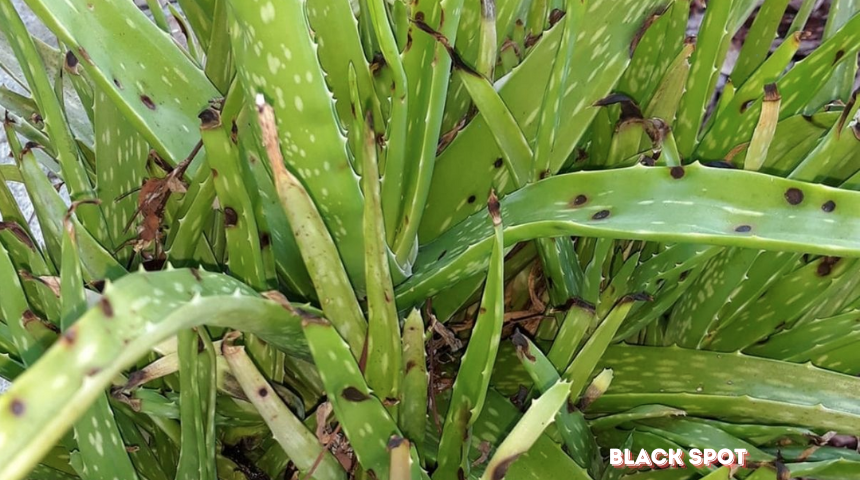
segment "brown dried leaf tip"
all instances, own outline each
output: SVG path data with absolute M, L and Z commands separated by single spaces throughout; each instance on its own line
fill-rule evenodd
M 534 362 L 536 359 L 534 355 L 530 352 L 530 348 L 529 343 L 526 337 L 518 330 L 517 330 L 512 337 L 511 340 L 515 347 L 517 352 L 518 356 L 527 358 L 529 361 Z
M 500 203 L 498 198 L 496 195 L 494 190 L 491 190 L 488 201 L 488 210 L 493 222 L 494 226 L 501 226 Z
M 773 102 L 781 100 L 781 97 L 779 93 L 778 88 L 776 83 L 771 83 L 764 86 L 764 102 Z

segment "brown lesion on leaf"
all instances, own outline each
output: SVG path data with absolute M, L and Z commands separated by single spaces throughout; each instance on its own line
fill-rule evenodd
M 267 387 L 264 386 L 259 388 L 258 392 L 257 392 L 260 397 L 263 398 L 267 397 L 269 395 L 269 391 Z
M 221 113 L 215 108 L 211 106 L 202 111 L 198 116 L 201 123 L 201 130 L 210 130 L 215 129 L 220 127 L 222 123 L 221 120 Z
M 114 315 L 114 310 L 112 305 L 107 296 L 103 296 L 99 302 L 99 306 L 103 314 L 108 318 L 112 318 Z
M 672 178 L 676 179 L 680 179 L 684 177 L 685 175 L 685 171 L 684 167 L 680 166 L 674 166 L 670 168 L 670 174 Z
M 516 461 L 520 454 L 516 454 L 501 460 L 499 463 L 495 465 L 493 469 L 490 473 L 490 480 L 502 480 L 505 476 L 512 463 Z
M 87 63 L 91 65 L 95 65 L 87 51 L 83 47 L 79 47 L 77 48 L 78 56 L 81 58 Z
M 822 211 L 829 213 L 835 210 L 836 206 L 836 203 L 832 200 L 828 200 L 828 201 L 824 203 L 821 207 Z
M 15 222 L 0 222 L 0 231 L 7 230 L 29 249 L 31 250 L 35 250 L 35 244 L 27 233 L 22 226 Z
M 839 257 L 825 256 L 820 259 L 816 271 L 817 275 L 822 277 L 830 275 L 834 266 L 842 259 Z
M 577 196 L 572 199 L 569 203 L 570 208 L 576 208 L 581 206 L 587 203 L 588 202 L 588 198 L 586 195 L 582 194 L 578 194 Z
M 488 211 L 492 220 L 493 224 L 497 227 L 501 225 L 500 203 L 494 189 L 490 193 L 487 204 L 488 206 Z
M 26 411 L 26 406 L 23 400 L 17 398 L 13 398 L 10 403 L 10 410 L 11 414 L 15 417 L 19 417 L 23 416 Z
M 530 344 L 527 338 L 517 329 L 511 338 L 512 343 L 516 348 L 516 353 L 521 359 L 524 358 L 531 362 L 536 362 L 536 357 L 530 352 Z
M 79 62 L 77 58 L 71 50 L 67 50 L 64 61 L 64 69 L 71 74 L 76 75 L 80 75 L 79 68 Z
M 611 211 L 603 209 L 597 212 L 592 216 L 592 220 L 601 220 L 607 218 L 611 215 Z
M 353 402 L 361 402 L 371 399 L 368 395 L 362 392 L 355 387 L 349 386 L 342 390 L 341 395 L 346 400 Z
M 637 47 L 648 30 L 666 11 L 669 7 L 668 3 L 667 5 L 661 8 L 657 11 L 647 17 L 632 38 L 629 48 L 629 57 L 632 58 Z
M 791 205 L 798 205 L 804 200 L 804 196 L 803 191 L 798 188 L 793 187 L 786 190 L 784 196 L 787 202 Z
M 224 207 L 224 222 L 225 228 L 232 228 L 236 226 L 238 222 L 238 215 L 234 208 L 228 207 Z
M 157 108 L 155 103 L 150 96 L 146 95 L 147 94 L 142 94 L 140 97 L 141 102 L 149 109 L 154 111 Z

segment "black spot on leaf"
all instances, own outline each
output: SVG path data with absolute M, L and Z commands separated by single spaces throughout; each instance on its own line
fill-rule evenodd
M 140 98 L 142 102 L 148 109 L 152 110 L 156 110 L 156 106 L 152 99 L 147 95 L 141 95 Z
M 825 212 L 831 212 L 835 210 L 836 206 L 835 202 L 831 200 L 829 200 L 822 205 L 821 209 Z
M 670 173 L 672 177 L 672 178 L 677 179 L 683 178 L 685 174 L 685 171 L 683 167 L 679 166 L 675 166 L 670 168 Z
M 594 214 L 592 217 L 593 220 L 601 220 L 606 218 L 610 216 L 610 211 L 608 210 L 601 210 Z
M 800 189 L 792 187 L 787 190 L 784 195 L 787 202 L 792 205 L 797 205 L 801 203 L 804 198 L 804 194 Z
M 363 393 L 356 388 L 351 386 L 346 388 L 342 391 L 341 396 L 345 399 L 349 401 L 356 402 L 361 402 L 369 399 L 369 396 Z
M 736 226 L 735 231 L 741 233 L 746 233 L 751 231 L 752 227 L 749 225 L 741 225 L 737 227 Z

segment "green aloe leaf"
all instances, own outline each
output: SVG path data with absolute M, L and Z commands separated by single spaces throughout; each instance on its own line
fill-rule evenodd
M 647 404 L 660 404 L 685 410 L 690 415 L 701 415 L 732 421 L 755 421 L 763 423 L 796 425 L 816 429 L 850 430 L 854 424 L 860 423 L 860 412 L 852 398 L 859 380 L 850 376 L 824 370 L 815 367 L 746 356 L 741 354 L 710 352 L 668 347 L 617 346 L 609 348 L 600 363 L 601 367 L 614 369 L 615 375 L 611 388 L 592 405 L 591 412 L 616 412 Z M 679 377 L 676 371 L 683 367 L 690 377 Z M 645 369 L 654 374 L 643 381 Z
M 492 222 L 494 233 L 491 261 L 480 309 L 472 333 L 470 341 L 461 360 L 458 374 L 454 383 L 438 450 L 437 467 L 433 475 L 435 479 L 443 480 L 457 475 L 468 476 L 471 467 L 468 458 L 471 427 L 483 409 L 490 378 L 486 373 L 491 370 L 497 356 L 504 318 L 504 257 L 503 252 L 504 246 L 503 229 L 498 199 L 492 192 L 488 202 L 488 209 Z
M 205 323 L 216 326 L 238 326 L 301 358 L 309 358 L 307 346 L 299 331 L 299 317 L 272 301 L 262 299 L 244 285 L 226 276 L 194 270 L 172 270 L 163 272 L 134 274 L 106 287 L 101 300 L 72 326 L 9 391 L 0 398 L 0 409 L 3 420 L 0 424 L 0 472 L 4 478 L 20 479 L 88 407 L 120 371 L 135 362 L 155 345 L 181 330 Z M 45 378 L 55 378 L 50 385 L 52 395 L 45 395 Z M 142 291 L 152 292 L 151 296 L 139 296 Z M 57 374 L 59 364 L 63 366 L 62 373 Z
M 855 245 L 850 221 L 832 218 L 843 209 L 821 208 L 829 202 L 842 207 L 860 201 L 860 196 L 852 192 L 746 172 L 713 168 L 693 164 L 685 167 L 655 168 L 640 166 L 608 171 L 580 172 L 552 177 L 519 190 L 503 200 L 507 245 L 533 238 L 569 235 L 596 235 L 612 238 L 655 240 L 666 242 L 692 241 L 717 245 L 772 249 L 848 256 L 860 254 L 860 245 Z M 483 270 L 491 247 L 492 231 L 483 221 L 485 213 L 478 213 L 423 247 L 416 262 L 414 275 L 397 288 L 398 304 L 405 307 L 439 291 L 444 286 Z M 785 197 L 790 188 L 802 193 L 801 202 L 793 206 Z M 750 194 L 739 198 L 734 191 L 746 191 Z M 690 222 L 678 223 L 677 218 L 690 218 Z
M 521 455 L 530 449 L 554 418 L 556 413 L 565 403 L 569 394 L 570 382 L 559 381 L 533 402 L 527 411 L 497 449 L 487 466 L 481 479 L 486 480 L 504 478 L 511 465 Z
M 319 480 L 338 479 L 346 478 L 342 467 L 330 453 L 324 450 L 315 436 L 283 402 L 256 367 L 251 359 L 245 352 L 245 348 L 224 343 L 222 350 L 231 370 L 248 398 L 260 413 L 276 439 L 285 452 L 301 471 L 306 474 L 313 469 L 312 477 Z M 321 459 L 317 465 L 317 459 L 321 455 Z

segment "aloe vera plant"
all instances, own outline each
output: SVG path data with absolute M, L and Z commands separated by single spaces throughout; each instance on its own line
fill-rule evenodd
M 860 43 L 860 3 L 832 0 L 820 46 L 799 56 L 804 27 L 817 2 L 805 0 L 797 13 L 787 0 L 710 0 L 694 39 L 686 35 L 692 0 L 180 0 L 177 5 L 148 0 L 146 13 L 128 0 L 24 0 L 28 9 L 0 0 L 0 65 L 14 83 L 0 88 L 10 163 L 0 165 L 0 374 L 13 385 L 0 396 L 0 480 L 23 479 L 487 479 L 860 478 L 860 456 L 836 442 L 860 431 L 860 261 L 860 103 L 854 87 Z M 610 448 L 646 449 L 745 448 L 751 461 L 745 467 L 639 471 L 611 468 L 606 457 Z M 55 37 L 37 38 L 21 19 L 31 10 Z M 11 185 L 23 185 L 36 217 L 25 216 Z M 733 39 L 743 28 L 743 42 L 726 65 Z

